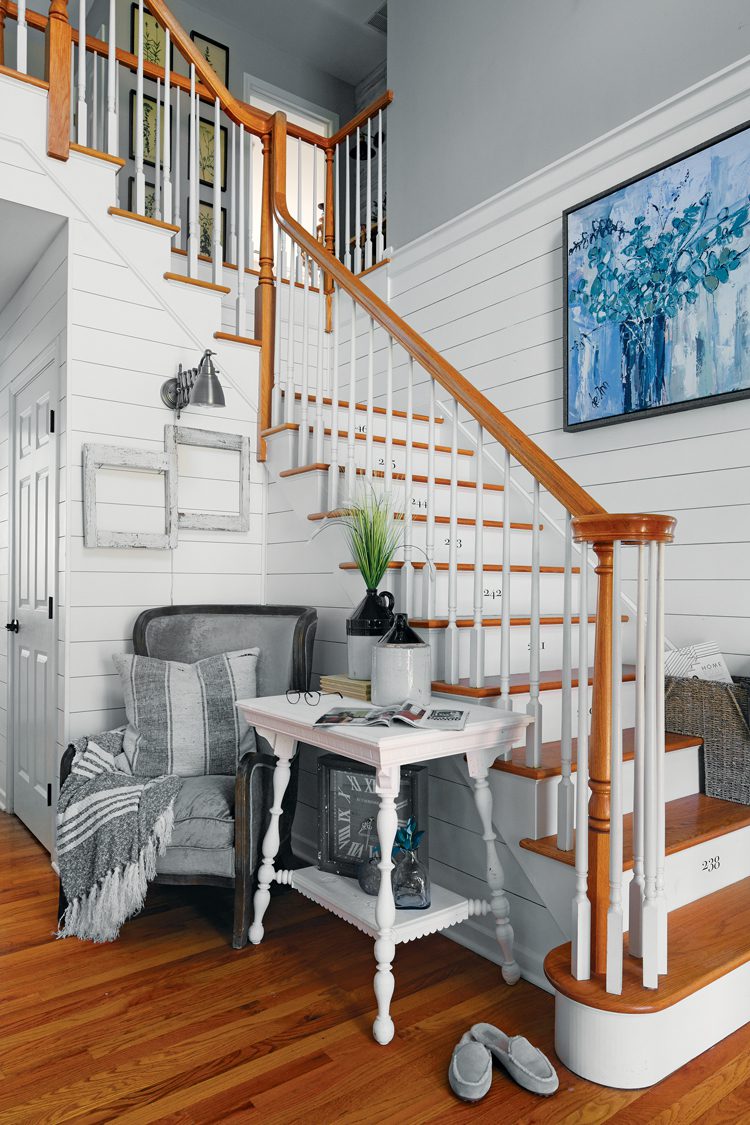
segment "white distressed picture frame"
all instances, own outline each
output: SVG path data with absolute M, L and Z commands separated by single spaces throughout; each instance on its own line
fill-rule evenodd
M 156 452 L 139 449 L 84 442 L 83 452 L 84 545 L 88 548 L 135 548 L 167 550 L 176 548 L 178 531 L 177 510 L 177 469 L 176 448 L 167 444 L 165 450 Z M 97 518 L 97 472 L 102 468 L 153 472 L 163 474 L 165 493 L 165 529 L 164 533 L 107 530 L 99 529 Z
M 203 429 L 166 425 L 165 430 L 165 447 L 184 445 L 220 450 L 237 451 L 239 455 L 239 504 L 237 513 L 204 512 L 196 511 L 185 512 L 178 509 L 177 521 L 178 527 L 188 530 L 209 530 L 247 533 L 250 523 L 250 482 L 251 462 L 249 437 L 241 434 L 227 434 Z

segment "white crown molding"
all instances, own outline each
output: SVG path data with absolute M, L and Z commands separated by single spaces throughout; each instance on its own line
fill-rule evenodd
M 742 59 L 675 95 L 505 189 L 481 203 L 397 249 L 390 267 L 393 276 L 397 276 L 487 230 L 522 215 L 530 209 L 554 201 L 557 210 L 576 204 L 585 196 L 613 185 L 669 157 L 663 146 L 667 141 L 674 156 L 750 119 L 750 55 Z M 540 224 L 538 215 L 529 215 L 528 230 Z M 587 181 L 591 189 L 581 193 L 581 181 Z M 598 175 L 601 185 L 591 185 Z

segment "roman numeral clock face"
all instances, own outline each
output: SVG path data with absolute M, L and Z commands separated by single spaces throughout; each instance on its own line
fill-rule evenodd
M 375 777 L 355 770 L 334 768 L 330 774 L 330 857 L 334 862 L 357 863 L 372 856 L 373 848 L 378 844 L 377 821 L 379 798 L 375 789 Z M 409 816 L 410 801 L 408 796 L 409 788 L 408 781 L 401 789 L 396 803 L 399 825 L 405 824 Z

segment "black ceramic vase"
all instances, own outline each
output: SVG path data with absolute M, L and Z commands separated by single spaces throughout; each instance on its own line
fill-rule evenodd
M 393 615 L 394 597 L 388 590 L 378 594 L 377 590 L 368 589 L 364 598 L 346 621 L 348 661 L 348 674 L 350 678 L 360 680 L 370 680 L 372 673 L 372 650 L 381 638 L 392 627 L 394 619 Z

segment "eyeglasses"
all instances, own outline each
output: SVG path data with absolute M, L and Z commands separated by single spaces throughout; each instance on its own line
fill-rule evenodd
M 286 699 L 291 704 L 297 704 L 303 697 L 305 703 L 311 706 L 317 705 L 323 697 L 330 696 L 336 696 L 343 699 L 342 693 L 338 692 L 305 691 L 304 693 L 297 690 L 288 690 L 286 693 Z

